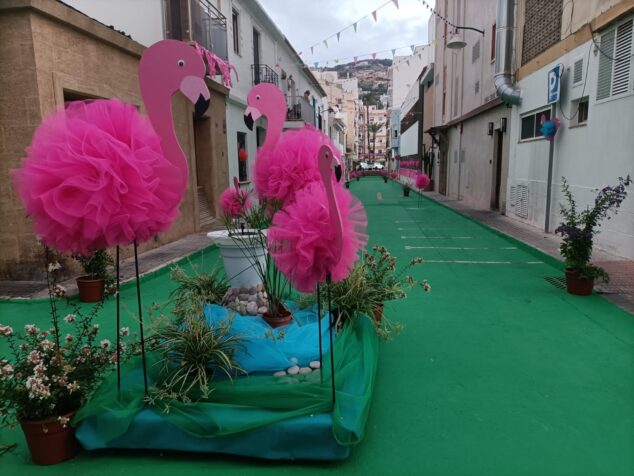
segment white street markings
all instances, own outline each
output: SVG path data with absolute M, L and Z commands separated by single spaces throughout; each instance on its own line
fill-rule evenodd
M 444 263 L 467 264 L 497 264 L 501 265 L 520 264 L 526 264 L 530 265 L 541 264 L 545 263 L 542 261 L 481 261 L 459 260 L 430 260 L 424 259 L 424 263 Z
M 435 249 L 458 250 L 516 250 L 518 247 L 499 247 L 495 248 L 485 247 L 463 247 L 441 246 L 415 246 L 405 245 L 404 248 L 405 250 L 420 249 Z

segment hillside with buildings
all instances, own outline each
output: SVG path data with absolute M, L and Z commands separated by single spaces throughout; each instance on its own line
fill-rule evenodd
M 333 71 L 337 73 L 339 79 L 352 78 L 357 78 L 359 88 L 362 92 L 361 95 L 366 95 L 366 102 L 371 105 L 378 105 L 381 95 L 387 94 L 389 83 L 389 69 L 392 65 L 392 60 L 388 59 L 370 59 L 338 65 L 334 67 L 323 68 L 323 71 Z

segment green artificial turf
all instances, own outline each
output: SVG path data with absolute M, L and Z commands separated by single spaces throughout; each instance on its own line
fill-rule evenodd
M 381 345 L 374 397 L 365 440 L 352 450 L 351 458 L 340 463 L 274 462 L 226 456 L 167 452 L 108 451 L 82 454 L 76 459 L 53 467 L 31 466 L 20 429 L 0 431 L 0 443 L 18 442 L 18 447 L 0 458 L 0 475 L 56 474 L 157 476 L 170 474 L 322 474 L 324 470 L 336 470 L 339 475 L 634 475 L 634 318 L 598 296 L 574 297 L 548 283 L 544 278 L 562 276 L 560 264 L 541 253 L 431 201 L 413 193 L 404 199 L 400 186 L 374 177 L 352 182 L 351 189 L 366 205 L 371 244 L 385 244 L 402 262 L 419 255 L 428 261 L 415 269 L 415 276 L 428 279 L 433 287 L 430 295 L 414 290 L 405 301 L 387 303 L 386 314 L 404 323 L 405 331 L 392 342 Z M 43 301 L 32 303 L 0 303 L 0 322 L 18 327 L 31 322 L 44 326 L 48 307 Z M 165 272 L 156 273 L 144 282 L 144 303 L 163 300 L 172 287 Z M 100 321 L 105 332 L 114 328 L 113 301 Z M 218 252 L 210 250 L 191 260 L 211 265 Z M 128 289 L 125 298 L 128 308 L 135 309 L 134 289 Z

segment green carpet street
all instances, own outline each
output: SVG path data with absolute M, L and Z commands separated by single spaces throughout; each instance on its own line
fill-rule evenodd
M 374 397 L 364 439 L 348 460 L 332 464 L 274 462 L 224 456 L 152 451 L 117 451 L 83 452 L 78 458 L 49 468 L 32 465 L 21 430 L 0 430 L 0 446 L 16 442 L 18 446 L 0 458 L 1 475 L 133 474 L 137 476 L 185 474 L 287 475 L 322 474 L 324 470 L 335 470 L 342 475 L 622 475 L 634 475 L 634 378 L 634 318 L 595 294 L 588 297 L 571 296 L 544 278 L 563 276 L 562 263 L 415 193 L 404 199 L 400 186 L 373 177 L 351 182 L 351 191 L 361 199 L 368 213 L 370 245 L 383 244 L 403 262 L 419 255 L 426 263 L 415 268 L 417 279 L 428 279 L 433 289 L 428 295 L 416 289 L 405 300 L 387 304 L 386 315 L 405 324 L 404 332 L 392 341 L 381 344 Z M 48 300 L 0 302 L 0 323 L 18 328 L 31 323 L 47 329 L 49 316 Z M 166 268 L 144 278 L 143 297 L 145 307 L 164 300 L 173 286 Z M 109 299 L 99 319 L 104 338 L 115 335 L 114 299 Z M 134 288 L 128 285 L 123 291 L 125 325 L 136 327 L 132 316 L 136 305 Z M 216 249 L 211 248 L 188 259 L 206 269 L 219 259 Z M 0 343 L 0 355 L 7 349 Z

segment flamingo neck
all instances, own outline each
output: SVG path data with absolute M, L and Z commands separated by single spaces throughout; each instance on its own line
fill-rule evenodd
M 285 116 L 285 108 L 282 110 L 283 114 L 276 113 L 272 113 L 269 115 L 267 115 L 267 119 L 268 125 L 264 144 L 262 145 L 261 150 L 269 152 L 274 149 L 278 141 L 283 129 Z
M 330 227 L 334 234 L 333 253 L 335 257 L 335 264 L 338 264 L 341 258 L 343 246 L 343 225 L 341 215 L 334 190 L 334 187 L 332 179 L 332 174 L 329 167 L 324 167 L 320 162 L 320 173 L 325 190 L 328 202 Z
M 180 186 L 176 193 L 179 203 L 182 198 L 187 188 L 188 180 L 188 164 L 184 153 L 178 141 L 174 128 L 171 99 L 171 95 L 166 95 L 163 97 L 150 99 L 150 98 L 143 97 L 149 118 L 154 129 L 161 140 L 161 146 L 165 159 L 176 167 L 180 173 L 179 181 Z

